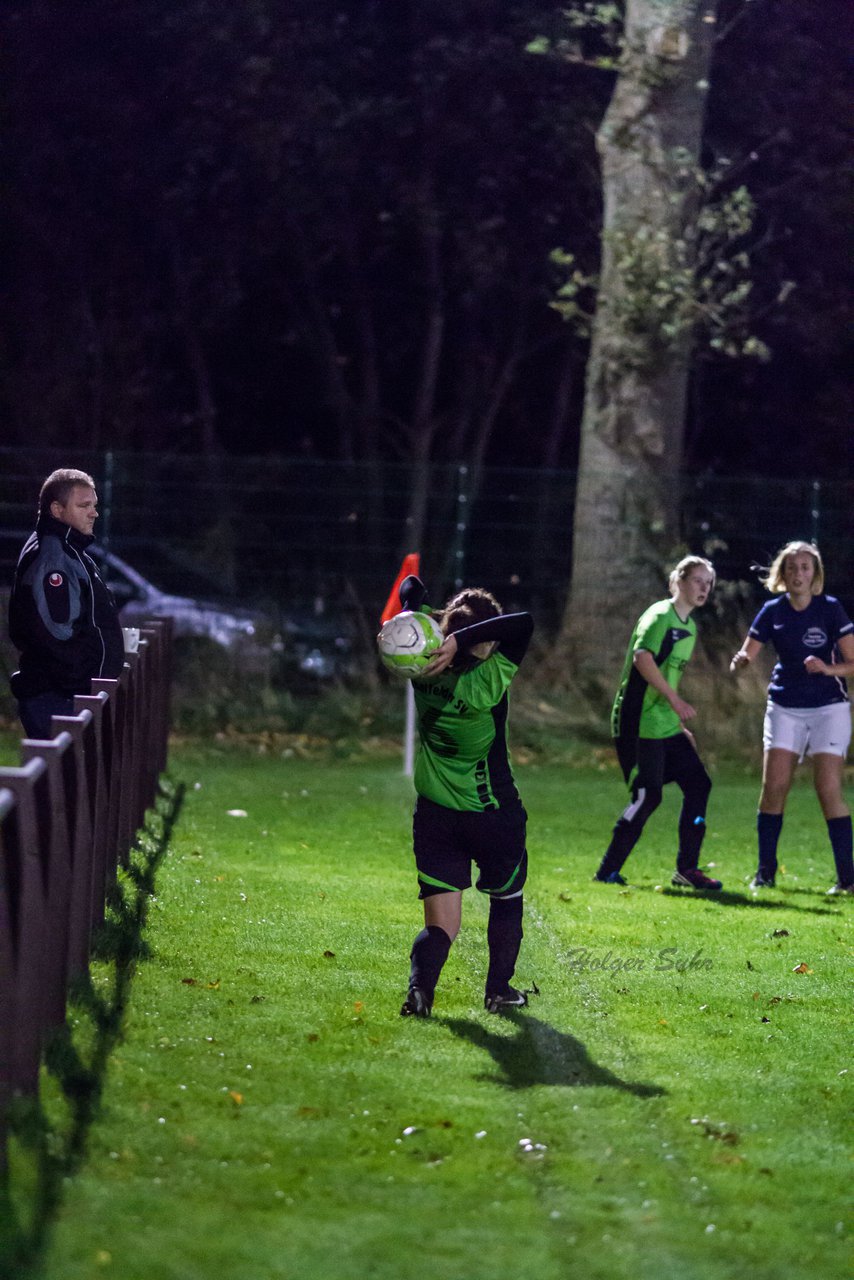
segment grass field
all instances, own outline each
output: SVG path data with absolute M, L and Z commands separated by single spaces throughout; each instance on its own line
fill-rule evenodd
M 482 1012 L 486 904 L 466 894 L 464 929 L 447 965 L 430 1022 L 399 1019 L 411 941 L 420 923 L 409 853 L 411 789 L 395 757 L 347 760 L 185 746 L 173 751 L 172 774 L 188 784 L 185 804 L 148 907 L 148 958 L 138 964 L 121 1043 L 112 1052 L 85 1159 L 66 1185 L 44 1246 L 26 1275 L 46 1280 L 367 1280 L 512 1280 L 578 1280 L 848 1277 L 851 1239 L 845 1219 L 850 1187 L 850 991 L 854 903 L 823 896 L 834 877 L 823 823 L 812 791 L 801 783 L 791 798 L 781 852 L 787 872 L 766 898 L 749 893 L 757 780 L 741 772 L 715 779 L 704 858 L 724 881 L 724 894 L 704 897 L 670 888 L 677 796 L 668 796 L 628 866 L 630 888 L 592 884 L 590 878 L 624 795 L 615 769 L 530 764 L 516 770 L 529 813 L 530 874 L 519 981 L 540 988 L 528 1010 L 500 1018 Z M 47 1083 L 48 1108 L 61 1143 L 65 1111 Z M 74 1035 L 87 1044 L 87 1015 L 80 1009 Z

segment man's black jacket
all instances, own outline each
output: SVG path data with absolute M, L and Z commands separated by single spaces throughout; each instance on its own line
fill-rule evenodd
M 24 546 L 15 572 L 9 606 L 9 636 L 20 653 L 20 669 L 11 675 L 11 687 L 16 699 L 29 698 L 45 692 L 88 693 L 92 677 L 116 678 L 120 674 L 124 659 L 122 634 L 115 603 L 87 549 L 95 539 L 45 514 L 39 517 L 37 527 Z

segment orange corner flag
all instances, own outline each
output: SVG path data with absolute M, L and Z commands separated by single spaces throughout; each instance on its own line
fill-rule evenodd
M 401 611 L 399 596 L 399 589 L 406 576 L 420 574 L 420 557 L 418 553 L 410 553 L 405 556 L 381 616 L 380 623 L 382 625 Z

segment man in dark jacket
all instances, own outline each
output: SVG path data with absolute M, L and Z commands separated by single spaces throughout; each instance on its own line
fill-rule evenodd
M 92 677 L 117 678 L 123 666 L 123 638 L 113 597 L 100 577 L 95 562 L 87 553 L 97 515 L 97 497 L 93 478 L 80 470 L 56 469 L 41 487 L 37 526 L 20 553 L 9 602 L 9 636 L 20 654 L 20 667 L 9 680 L 27 737 L 41 739 L 49 738 L 52 715 L 73 714 L 73 695 L 89 693 Z

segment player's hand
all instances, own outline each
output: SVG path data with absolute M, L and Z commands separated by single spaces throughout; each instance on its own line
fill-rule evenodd
M 693 706 L 675 695 L 671 702 L 672 708 L 682 722 L 695 718 L 697 713 Z
M 439 674 L 447 669 L 451 664 L 458 650 L 458 643 L 455 635 L 451 634 L 446 637 L 441 646 L 437 649 L 428 665 L 424 669 L 418 678 L 420 679 Z
M 804 659 L 804 666 L 809 674 L 828 674 L 827 664 L 821 659 L 813 655 L 811 655 Z
M 749 659 L 747 655 L 743 650 L 739 650 L 734 655 L 730 663 L 729 669 L 731 674 L 735 673 L 740 669 L 749 664 Z

